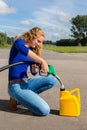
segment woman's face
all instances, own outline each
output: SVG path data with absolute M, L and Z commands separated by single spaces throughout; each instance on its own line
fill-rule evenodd
M 42 36 L 37 36 L 39 37 L 35 39 L 30 41 L 29 46 L 30 47 L 34 48 L 39 45 L 44 41 L 44 37 Z

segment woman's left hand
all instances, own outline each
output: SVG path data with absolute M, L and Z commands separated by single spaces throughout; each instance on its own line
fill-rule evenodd
M 38 72 L 39 68 L 40 67 L 35 64 L 33 64 L 32 67 L 32 71 L 33 73 Z

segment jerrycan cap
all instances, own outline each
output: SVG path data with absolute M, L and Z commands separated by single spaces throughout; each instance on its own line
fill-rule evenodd
M 60 91 L 65 91 L 65 88 L 60 88 Z

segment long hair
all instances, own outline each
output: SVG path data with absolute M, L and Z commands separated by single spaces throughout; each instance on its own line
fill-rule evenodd
M 37 27 L 35 27 L 30 30 L 17 37 L 16 38 L 16 39 L 21 38 L 27 43 L 31 41 L 32 40 L 36 39 L 38 36 L 41 36 L 45 37 L 44 33 L 41 28 Z M 35 52 L 33 53 L 35 53 L 39 56 L 41 57 L 42 53 L 42 43 L 33 49 L 31 50 Z

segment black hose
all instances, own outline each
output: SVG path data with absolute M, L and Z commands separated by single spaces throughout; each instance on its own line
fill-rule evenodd
M 4 66 L 0 68 L 0 72 L 12 67 L 17 65 L 24 64 L 31 64 L 29 65 L 35 64 L 39 66 L 40 66 L 40 63 L 34 62 L 24 61 L 22 62 L 18 62 Z

